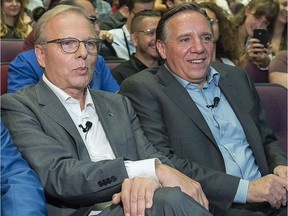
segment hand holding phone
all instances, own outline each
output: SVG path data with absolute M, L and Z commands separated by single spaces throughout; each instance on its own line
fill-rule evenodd
M 253 34 L 253 38 L 255 38 L 259 40 L 261 44 L 263 44 L 265 48 L 267 48 L 268 38 L 268 33 L 266 29 L 254 29 Z

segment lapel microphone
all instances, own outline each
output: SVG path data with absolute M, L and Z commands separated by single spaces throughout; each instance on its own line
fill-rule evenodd
M 220 99 L 219 97 L 214 97 L 213 101 L 213 105 L 206 105 L 207 108 L 212 108 L 212 109 L 217 107 L 219 103 Z
M 85 127 L 86 128 L 84 128 L 81 123 L 79 126 L 79 127 L 83 129 L 81 130 L 85 133 L 89 131 L 93 124 L 91 123 L 93 122 L 87 121 Z

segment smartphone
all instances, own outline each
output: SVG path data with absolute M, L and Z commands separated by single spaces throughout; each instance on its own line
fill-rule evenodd
M 259 42 L 264 45 L 266 47 L 267 47 L 268 39 L 268 33 L 266 29 L 254 29 L 253 34 L 253 38 L 255 38 L 261 41 Z

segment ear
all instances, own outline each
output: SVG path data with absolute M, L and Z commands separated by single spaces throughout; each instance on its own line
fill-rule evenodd
M 137 37 L 133 32 L 130 36 L 130 39 L 134 46 L 137 47 L 138 41 Z
M 44 49 L 42 45 L 36 45 L 34 49 L 37 60 L 39 65 L 43 68 L 45 68 L 45 53 Z
M 166 49 L 165 45 L 162 41 L 158 40 L 156 42 L 156 47 L 158 51 L 160 56 L 161 56 L 161 58 L 165 60 L 166 58 Z

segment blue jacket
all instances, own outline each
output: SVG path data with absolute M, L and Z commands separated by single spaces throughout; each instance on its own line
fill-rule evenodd
M 7 92 L 10 93 L 14 92 L 20 88 L 26 85 L 31 84 L 36 84 L 40 79 L 44 71 L 39 65 L 37 61 L 34 49 L 22 52 L 16 56 L 14 60 L 9 64 L 8 73 L 8 81 Z M 89 85 L 91 88 L 111 92 L 116 92 L 120 89 L 118 84 L 111 74 L 109 69 L 106 64 L 103 57 L 97 54 L 97 59 L 93 77 Z
M 8 131 L 1 121 L 1 213 L 0 215 L 5 216 L 29 216 L 33 215 L 38 216 L 44 216 L 48 214 L 47 212 L 46 203 L 44 195 L 44 191 L 36 174 L 29 166 L 27 162 L 24 160 L 11 139 Z

